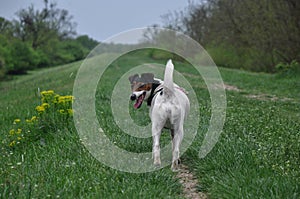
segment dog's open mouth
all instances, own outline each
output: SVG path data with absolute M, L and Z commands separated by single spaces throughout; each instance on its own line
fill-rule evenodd
M 136 104 L 135 102 L 134 107 L 136 109 L 140 108 L 142 104 L 145 97 L 145 93 L 141 94 L 136 100 Z

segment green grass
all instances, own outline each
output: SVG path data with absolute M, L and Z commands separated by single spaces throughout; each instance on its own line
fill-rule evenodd
M 189 152 L 185 156 L 196 172 L 202 187 L 200 189 L 207 191 L 212 198 L 299 198 L 300 194 L 300 118 L 300 108 L 299 93 L 300 87 L 298 79 L 288 79 L 278 78 L 274 75 L 253 73 L 243 71 L 226 69 L 221 69 L 222 78 L 226 84 L 237 86 L 242 91 L 227 91 L 227 115 L 224 130 L 219 141 L 209 155 L 203 159 L 198 159 L 195 152 L 199 150 L 198 144 L 194 144 Z M 271 96 L 278 96 L 277 100 L 249 98 L 249 94 L 265 94 Z M 201 143 L 201 136 L 199 136 L 194 143 Z M 204 114 L 205 118 L 210 114 Z M 291 98 L 288 100 L 283 100 L 286 98 Z
M 175 69 L 184 74 L 194 88 L 199 101 L 201 115 L 198 134 L 192 145 L 182 158 L 183 162 L 188 165 L 198 178 L 200 183 L 199 190 L 207 192 L 211 198 L 300 198 L 300 192 L 300 122 L 299 79 L 278 78 L 274 75 L 251 73 L 237 70 L 221 69 L 220 71 L 225 83 L 237 86 L 242 92 L 227 91 L 227 116 L 225 125 L 219 141 L 211 152 L 203 159 L 198 159 L 198 151 L 204 135 L 208 127 L 210 116 L 210 98 L 204 83 L 199 75 L 187 65 L 175 62 Z M 76 198 L 182 198 L 182 187 L 169 167 L 151 173 L 135 174 L 118 171 L 105 166 L 92 157 L 82 144 L 73 125 L 42 134 L 41 139 L 21 145 L 13 150 L 1 144 L 0 179 L 0 198 L 43 198 L 47 197 Z M 35 108 L 39 102 L 37 91 L 52 89 L 59 94 L 68 95 L 72 94 L 72 87 L 76 74 L 81 62 L 32 72 L 28 75 L 16 77 L 14 80 L 0 83 L 0 140 L 4 139 L 12 127 L 14 119 L 19 118 L 23 120 L 35 114 Z M 129 55 L 119 59 L 107 70 L 101 84 L 97 89 L 96 98 L 97 116 L 107 135 L 111 139 L 119 146 L 127 150 L 137 152 L 151 150 L 152 139 L 137 139 L 123 133 L 115 124 L 112 117 L 109 103 L 113 85 L 121 75 L 132 67 L 145 62 L 152 62 L 150 58 Z M 132 117 L 138 122 L 147 124 L 149 120 L 143 120 L 149 114 L 146 107 L 140 110 L 131 112 Z M 252 94 L 265 94 L 278 97 L 278 100 L 248 98 Z M 170 137 L 166 134 L 163 138 L 163 144 L 167 142 Z M 288 97 L 290 100 L 280 100 Z
M 37 198 L 42 198 L 46 197 L 53 198 L 57 197 L 68 198 L 141 198 L 166 198 L 171 197 L 180 198 L 180 185 L 169 168 L 163 169 L 156 172 L 141 174 L 133 174 L 121 172 L 104 166 L 91 156 L 81 143 L 74 127 L 58 129 L 56 132 L 49 132 L 42 135 L 42 139 L 37 141 L 19 146 L 14 149 L 9 149 L 1 144 L 0 180 L 0 196 L 4 198 L 24 198 L 28 197 Z M 34 71 L 30 75 L 18 77 L 14 81 L 4 82 L 1 83 L 0 110 L 1 108 L 1 141 L 12 127 L 14 119 L 18 118 L 23 119 L 30 117 L 35 113 L 35 108 L 39 101 L 37 94 L 37 89 L 45 90 L 52 89 L 61 94 L 72 94 L 72 87 L 76 72 L 80 65 L 80 62 L 74 64 L 38 71 Z

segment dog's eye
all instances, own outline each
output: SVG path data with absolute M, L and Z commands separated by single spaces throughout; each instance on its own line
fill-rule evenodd
M 141 89 L 146 87 L 146 84 L 144 84 L 138 87 Z
M 148 84 L 141 84 L 143 85 L 139 86 L 138 90 L 140 91 L 143 90 L 150 90 L 151 88 L 152 87 Z

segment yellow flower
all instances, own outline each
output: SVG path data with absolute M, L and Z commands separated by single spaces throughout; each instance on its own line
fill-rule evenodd
M 33 116 L 31 119 L 32 123 L 33 122 L 37 121 L 37 116 Z
M 46 109 L 50 107 L 51 106 L 47 103 L 43 103 L 42 106 Z
M 59 110 L 60 114 L 65 114 L 65 110 L 63 109 L 61 109 Z
M 70 95 L 66 95 L 68 96 L 59 96 L 58 99 L 58 103 L 73 102 L 74 101 L 74 97 Z
M 15 119 L 13 123 L 13 124 L 20 123 L 22 121 L 19 119 Z
M 45 111 L 45 107 L 41 106 L 37 106 L 36 109 L 38 113 L 43 113 Z
M 46 102 L 51 102 L 53 99 L 53 95 L 55 94 L 53 90 L 47 90 L 49 91 L 44 91 L 40 92 L 41 96 L 42 96 L 41 100 L 43 103 Z
M 54 93 L 54 91 L 53 90 L 49 90 L 47 91 L 42 91 L 41 94 L 43 96 L 49 95 L 53 95 Z
M 56 104 L 60 101 L 59 100 L 60 95 L 56 94 L 54 97 L 53 101 L 51 101 L 55 104 Z
M 55 93 L 54 92 L 53 90 L 48 90 L 47 93 L 51 95 Z
M 14 135 L 15 134 L 15 130 L 13 129 L 12 128 L 9 132 L 10 135 Z
M 9 145 L 11 147 L 13 147 L 16 143 L 16 141 L 12 141 Z
M 19 140 L 23 139 L 21 137 L 17 137 L 18 141 Z
M 21 134 L 22 130 L 22 129 L 19 128 L 16 133 L 17 134 Z
M 58 103 L 65 103 L 65 96 L 59 96 L 58 99 Z
M 66 96 L 65 97 L 65 101 L 73 101 L 74 99 L 74 97 L 70 95 Z
M 23 129 L 18 128 L 16 134 L 21 134 L 22 130 Z
M 37 121 L 37 117 L 35 116 L 34 116 L 30 119 L 26 119 L 27 124 L 28 123 L 32 123 Z

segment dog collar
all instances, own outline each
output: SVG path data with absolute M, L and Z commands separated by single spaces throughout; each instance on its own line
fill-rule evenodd
M 163 90 L 163 88 L 161 84 L 159 83 L 153 83 L 153 84 L 150 95 L 147 101 L 147 105 L 150 106 L 151 106 L 152 101 L 155 95 L 159 92 Z

